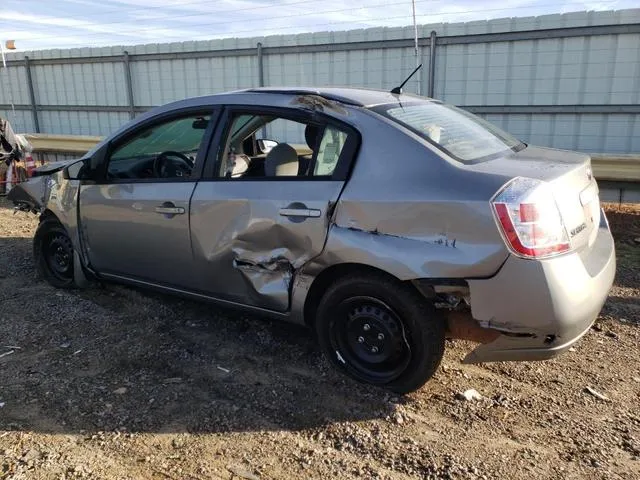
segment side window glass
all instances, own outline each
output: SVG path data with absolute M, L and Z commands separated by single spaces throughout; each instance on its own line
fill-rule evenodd
M 232 117 L 225 141 L 221 142 L 218 154 L 219 165 L 218 176 L 229 179 L 253 179 L 279 177 L 292 177 L 331 176 L 334 171 L 348 135 L 336 127 L 275 116 L 271 114 L 252 114 L 242 113 Z
M 304 132 L 306 127 L 305 123 L 290 120 L 282 118 L 275 118 L 266 125 L 264 131 L 265 138 L 275 140 L 281 143 L 286 143 L 303 147 L 306 145 Z
M 180 179 L 191 176 L 196 160 L 199 149 L 210 120 L 210 115 L 190 115 L 151 126 L 137 133 L 124 143 L 116 147 L 109 157 L 107 170 L 108 178 L 117 179 L 126 179 L 173 178 Z
M 326 126 L 318 151 L 313 173 L 314 176 L 325 176 L 332 175 L 336 167 L 347 138 L 348 134 L 332 126 Z

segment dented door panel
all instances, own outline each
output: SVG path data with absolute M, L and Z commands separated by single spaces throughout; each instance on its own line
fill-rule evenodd
M 404 280 L 419 278 L 460 278 L 492 276 L 506 260 L 508 253 L 494 220 L 489 201 L 506 179 L 499 175 L 474 175 L 464 168 L 442 161 L 430 145 L 397 128 L 386 125 L 370 113 L 356 110 L 351 117 L 363 134 L 363 141 L 350 178 L 337 203 L 327 245 L 322 255 L 304 270 L 319 272 L 329 266 L 341 263 L 359 263 L 375 267 Z
M 289 295 L 292 279 L 298 269 L 322 252 L 326 239 L 331 208 L 339 196 L 343 182 L 337 181 L 266 180 L 262 181 L 222 181 L 200 182 L 196 188 L 191 203 L 191 226 L 192 244 L 197 272 L 194 277 L 198 283 L 197 289 L 216 297 L 279 311 L 286 311 L 289 307 Z

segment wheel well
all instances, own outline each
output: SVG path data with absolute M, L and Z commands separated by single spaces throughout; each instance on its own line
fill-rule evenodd
M 401 282 L 401 280 L 385 271 L 368 265 L 355 263 L 344 263 L 342 264 L 332 265 L 324 270 L 315 278 L 307 295 L 304 307 L 304 321 L 307 326 L 313 327 L 315 320 L 315 314 L 319 303 L 324 293 L 331 284 L 340 278 L 356 273 L 363 274 L 380 275 L 385 276 L 397 282 Z M 402 282 L 404 283 L 411 284 L 411 282 Z
M 39 218 L 40 222 L 44 221 L 44 220 L 49 218 L 53 218 L 59 221 L 58 217 L 50 210 L 49 209 L 45 209 L 42 213 Z

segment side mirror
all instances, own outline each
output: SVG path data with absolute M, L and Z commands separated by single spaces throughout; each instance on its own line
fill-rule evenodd
M 278 142 L 274 140 L 266 139 L 258 139 L 257 142 L 258 149 L 260 153 L 265 154 L 269 153 L 274 147 L 278 145 Z
M 64 168 L 63 173 L 63 178 L 70 180 L 82 180 L 91 179 L 91 174 L 90 159 L 84 159 L 73 163 Z

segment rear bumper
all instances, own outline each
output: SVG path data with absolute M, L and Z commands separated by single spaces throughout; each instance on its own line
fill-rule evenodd
M 614 242 L 603 212 L 602 220 L 595 243 L 583 252 L 569 254 L 546 260 L 534 261 L 510 256 L 500 271 L 493 278 L 469 281 L 472 315 L 483 326 L 501 331 L 502 335 L 492 342 L 478 347 L 464 359 L 464 363 L 473 363 L 497 361 L 519 361 L 542 360 L 553 358 L 568 349 L 587 332 L 597 317 L 606 299 L 614 278 L 616 266 Z

